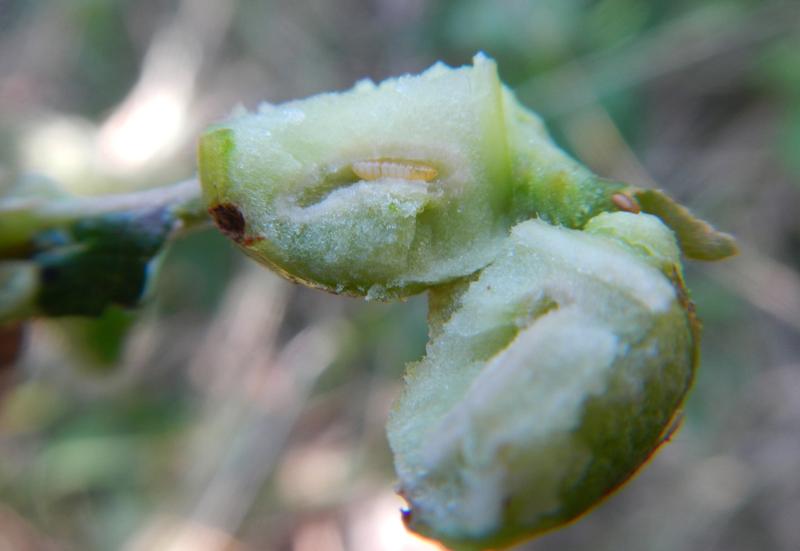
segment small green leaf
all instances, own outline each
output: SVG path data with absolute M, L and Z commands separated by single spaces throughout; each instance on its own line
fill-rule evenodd
M 675 232 L 677 239 L 682 251 L 688 258 L 707 261 L 720 260 L 737 254 L 738 250 L 734 238 L 728 234 L 718 231 L 708 223 L 696 217 L 685 207 L 679 204 L 660 190 L 639 189 L 632 192 L 644 212 L 656 215 Z

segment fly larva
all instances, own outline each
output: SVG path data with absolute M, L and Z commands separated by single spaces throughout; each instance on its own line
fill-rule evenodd
M 360 178 L 367 181 L 371 181 L 386 178 L 392 178 L 427 182 L 432 180 L 437 177 L 438 171 L 434 168 L 427 165 L 412 161 L 379 160 L 355 161 L 351 167 L 354 173 Z

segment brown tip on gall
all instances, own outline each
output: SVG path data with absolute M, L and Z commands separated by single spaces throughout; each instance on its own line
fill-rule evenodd
M 412 507 L 408 503 L 408 499 L 406 493 L 402 487 L 398 487 L 396 490 L 397 495 L 407 502 L 407 505 L 400 509 L 401 517 L 404 524 L 408 527 L 413 519 L 413 514 Z
M 641 210 L 640 206 L 636 200 L 630 196 L 622 193 L 619 193 L 612 195 L 611 200 L 616 207 L 623 211 L 638 214 Z
M 408 507 L 404 507 L 400 509 L 402 520 L 405 525 L 408 526 L 412 520 L 413 514 L 412 509 Z
M 242 241 L 244 237 L 245 221 L 244 217 L 239 208 L 232 204 L 228 203 L 215 205 L 207 210 L 221 232 L 238 243 Z

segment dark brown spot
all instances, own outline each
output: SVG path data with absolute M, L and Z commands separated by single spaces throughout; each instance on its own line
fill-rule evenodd
M 264 240 L 264 237 L 258 236 L 245 236 L 241 242 L 245 247 L 248 247 L 256 243 Z
M 238 243 L 242 242 L 244 237 L 245 223 L 244 217 L 239 208 L 229 202 L 211 207 L 208 211 L 217 226 L 221 232 Z
M 402 520 L 406 527 L 409 527 L 411 522 L 413 521 L 413 512 L 407 496 L 403 488 L 401 487 L 396 487 L 396 493 L 408 504 L 400 509 L 401 515 Z
M 619 193 L 612 195 L 611 200 L 617 208 L 623 211 L 638 214 L 641 210 L 640 206 L 636 200 L 630 196 L 622 193 Z
M 407 526 L 409 525 L 413 518 L 413 513 L 411 507 L 404 507 L 400 510 L 403 523 Z

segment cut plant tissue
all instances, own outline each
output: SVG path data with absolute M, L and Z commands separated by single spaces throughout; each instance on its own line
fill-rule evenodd
M 511 91 L 500 83 L 494 61 L 479 53 L 469 67 L 451 68 L 439 63 L 417 76 L 401 76 L 377 84 L 361 80 L 353 89 L 275 105 L 263 104 L 256 112 L 240 114 L 205 131 L 199 146 L 200 176 L 207 208 L 219 228 L 250 256 L 293 281 L 334 292 L 388 301 L 429 290 L 430 339 L 426 357 L 408 368 L 405 389 L 395 405 L 387 426 L 409 528 L 455 549 L 501 548 L 564 524 L 587 510 L 629 478 L 664 440 L 690 386 L 697 361 L 699 327 L 683 281 L 680 254 L 712 261 L 735 254 L 734 240 L 701 221 L 662 192 L 599 178 L 563 152 L 548 136 L 539 117 L 520 104 Z

